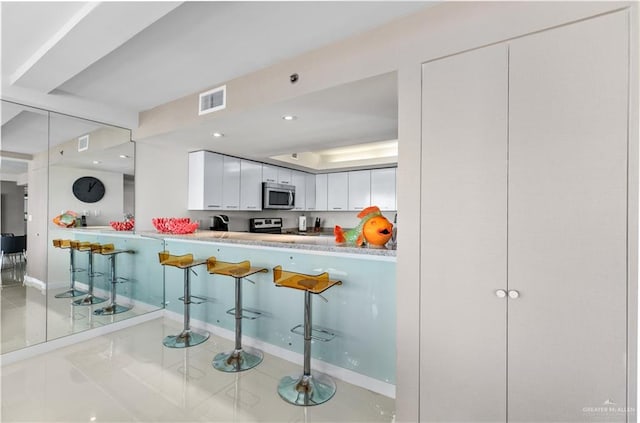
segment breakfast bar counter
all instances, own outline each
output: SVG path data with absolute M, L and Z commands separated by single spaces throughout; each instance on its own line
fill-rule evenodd
M 135 254 L 125 257 L 120 266 L 131 279 L 127 290 L 118 290 L 123 303 L 135 301 L 137 308 L 145 303 L 164 304 L 166 317 L 182 321 L 184 306 L 182 302 L 184 273 L 181 269 L 160 266 L 158 252 L 167 251 L 173 255 L 193 254 L 194 259 L 203 260 L 214 257 L 219 261 L 234 263 L 249 260 L 252 266 L 268 269 L 266 273 L 253 274 L 243 288 L 243 307 L 259 314 L 260 318 L 246 321 L 243 326 L 244 343 L 293 362 L 301 362 L 304 339 L 290 330 L 303 322 L 303 309 L 298 291 L 278 287 L 274 284 L 272 268 L 279 266 L 289 271 L 312 275 L 327 272 L 331 278 L 343 282 L 340 286 L 322 293 L 322 298 L 315 298 L 314 324 L 333 335 L 331 341 L 314 340 L 312 356 L 315 360 L 313 367 L 349 382 L 389 396 L 395 395 L 396 329 L 396 251 L 335 245 L 334 237 L 232 232 L 198 231 L 192 234 L 178 235 L 153 232 L 123 232 L 102 228 L 72 228 L 57 230 L 56 238 L 103 243 L 113 243 L 115 247 L 135 250 Z M 191 322 L 194 327 L 233 340 L 235 319 L 227 312 L 234 306 L 234 290 L 226 278 L 196 268 L 190 279 L 192 294 L 205 300 L 191 308 Z M 51 253 L 59 267 L 61 281 L 68 275 L 66 262 L 60 255 Z
M 161 233 L 149 231 L 137 233 L 142 236 L 155 238 L 209 242 L 229 244 L 238 244 L 250 246 L 283 248 L 340 253 L 346 253 L 369 255 L 395 258 L 397 250 L 389 249 L 360 247 L 336 244 L 333 236 L 319 236 L 284 234 L 273 234 L 238 232 L 206 231 L 197 231 L 191 234 L 182 235 Z

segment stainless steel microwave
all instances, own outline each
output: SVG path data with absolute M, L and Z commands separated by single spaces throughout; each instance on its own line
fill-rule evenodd
M 263 200 L 262 209 L 293 209 L 295 204 L 295 186 L 282 184 L 271 183 L 263 182 L 262 186 L 263 188 L 263 194 L 262 196 Z

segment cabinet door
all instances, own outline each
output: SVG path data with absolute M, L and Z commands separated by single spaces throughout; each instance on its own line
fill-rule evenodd
M 396 168 L 390 168 L 386 169 L 377 169 L 371 170 L 371 205 L 379 207 L 381 211 L 393 211 L 397 210 L 396 203 Z
M 627 185 L 628 17 L 626 10 L 516 40 L 510 46 L 509 191 L 509 289 L 520 291 L 520 298 L 509 301 L 508 417 L 510 422 L 624 421 L 626 402 Z
M 306 182 L 306 205 L 305 203 L 306 210 L 312 211 L 316 211 L 316 175 L 312 174 L 306 174 L 305 180 Z
M 278 183 L 283 184 L 289 185 L 293 184 L 292 179 L 292 171 L 291 169 L 283 168 L 279 167 L 278 169 L 277 167 L 278 175 Z
M 365 170 L 363 171 L 354 171 L 348 172 L 348 210 L 361 211 L 371 205 L 371 170 Z
M 224 156 L 224 170 L 222 192 L 223 190 L 223 210 L 238 210 L 240 201 L 240 159 L 228 156 Z
M 188 210 L 218 210 L 222 209 L 223 156 L 213 153 L 205 151 L 189 152 Z
M 348 208 L 348 172 L 340 172 L 336 173 L 330 173 L 327 177 L 327 207 L 328 211 L 346 211 Z
M 262 188 L 261 184 L 262 180 L 262 164 L 245 160 L 241 160 L 240 165 L 240 210 L 261 210 L 262 200 Z
M 421 199 L 421 254 L 420 418 L 422 422 L 506 422 L 506 325 L 507 299 L 495 296 L 496 289 L 506 289 L 507 223 L 507 69 L 508 52 L 505 45 L 497 45 L 423 64 L 423 93 Z
M 315 175 L 316 197 L 315 207 L 317 211 L 328 211 L 328 174 L 319 174 Z
M 277 183 L 278 181 L 278 168 L 274 166 L 263 164 L 262 167 L 262 182 Z
M 304 211 L 306 208 L 306 173 L 298 171 L 291 171 L 291 179 L 292 183 L 295 187 L 295 195 L 294 210 L 299 211 Z

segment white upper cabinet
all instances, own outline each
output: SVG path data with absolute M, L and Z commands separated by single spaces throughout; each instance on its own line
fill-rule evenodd
M 277 169 L 278 175 L 277 173 L 278 183 L 281 184 L 293 185 L 292 179 L 292 175 L 293 171 L 290 169 L 278 167 Z
M 206 151 L 198 151 L 189 154 L 189 177 L 188 210 L 262 210 L 262 182 L 289 184 L 295 186 L 296 192 L 294 211 L 343 211 L 350 210 L 359 211 L 374 204 L 384 211 L 396 211 L 396 185 L 395 168 L 332 173 L 315 175 L 300 171 L 287 169 Z
M 262 196 L 262 164 L 245 160 L 241 160 L 240 165 L 240 210 L 261 210 Z
M 224 169 L 223 164 L 224 159 L 222 155 L 205 151 L 189 152 L 189 174 L 188 197 L 188 210 L 218 210 L 222 209 L 223 199 L 223 189 L 222 191 Z
M 223 184 L 222 188 L 223 196 L 222 206 L 223 210 L 238 210 L 240 205 L 240 169 L 241 171 L 240 159 L 233 157 L 223 156 L 223 161 L 224 171 L 222 180 Z
M 274 183 L 278 183 L 278 168 L 275 166 L 268 165 L 263 163 L 262 168 L 262 180 L 263 182 Z
M 298 211 L 302 211 L 306 210 L 306 180 L 307 174 L 304 172 L 293 170 L 291 173 L 291 178 L 292 183 L 295 187 L 295 195 L 294 210 Z
M 348 172 L 348 210 L 360 211 L 370 206 L 371 204 L 371 170 L 364 170 L 362 171 L 354 171 Z
M 371 205 L 379 207 L 381 211 L 393 211 L 397 210 L 396 199 L 396 168 L 389 168 L 385 169 L 377 169 L 371 170 Z
M 346 211 L 348 208 L 348 196 L 349 192 L 348 187 L 349 183 L 348 172 L 340 172 L 336 173 L 331 173 L 327 175 L 327 211 Z
M 316 175 L 312 174 L 305 174 L 306 188 L 306 210 L 312 211 L 316 211 Z
M 328 211 L 328 174 L 316 174 L 315 177 L 315 211 Z

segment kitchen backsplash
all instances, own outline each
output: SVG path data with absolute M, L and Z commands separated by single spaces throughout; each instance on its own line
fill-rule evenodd
M 283 228 L 298 228 L 298 217 L 302 214 L 307 215 L 307 225 L 312 228 L 316 217 L 321 217 L 321 226 L 325 228 L 331 228 L 337 224 L 345 228 L 351 228 L 356 226 L 361 221 L 357 217 L 358 212 L 354 211 L 336 212 L 314 212 L 310 211 L 304 212 L 269 210 L 270 211 L 250 212 L 235 211 L 225 212 L 203 211 L 189 211 L 188 216 L 192 219 L 201 221 L 200 229 L 208 229 L 211 221 L 211 216 L 219 214 L 226 214 L 229 218 L 229 231 L 249 231 L 249 226 L 248 219 L 258 217 L 279 217 L 283 218 Z M 383 215 L 393 222 L 394 212 L 383 212 Z

